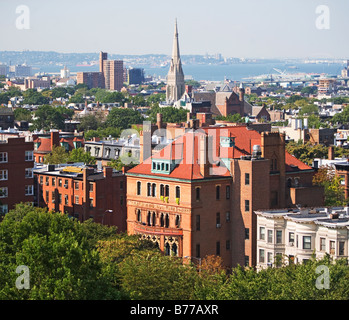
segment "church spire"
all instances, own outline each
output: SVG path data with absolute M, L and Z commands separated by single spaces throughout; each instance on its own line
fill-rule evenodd
M 175 19 L 175 24 L 173 44 L 172 53 L 172 57 L 168 74 L 167 79 L 166 100 L 169 102 L 174 102 L 180 99 L 184 93 L 185 89 L 184 76 L 180 56 L 179 45 L 178 32 L 177 19 Z

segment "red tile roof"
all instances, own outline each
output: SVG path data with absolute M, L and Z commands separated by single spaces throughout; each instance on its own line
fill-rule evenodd
M 195 132 L 189 131 L 175 140 L 160 151 L 137 166 L 129 170 L 128 173 L 141 174 L 182 179 L 203 179 L 200 169 L 199 159 L 200 155 L 200 140 L 202 136 L 208 137 L 212 139 L 212 147 L 214 151 L 209 156 L 209 162 L 212 163 L 213 176 L 211 172 L 210 177 L 221 177 L 230 176 L 230 172 L 221 161 L 220 166 L 216 163 L 221 159 L 233 158 L 238 159 L 242 156 L 252 154 L 252 149 L 254 145 L 261 145 L 261 134 L 255 130 L 250 130 L 245 126 L 234 126 L 230 127 L 225 127 L 213 128 L 215 127 L 203 128 Z M 172 160 L 178 163 L 170 174 L 152 173 L 152 159 Z M 286 150 L 285 155 L 286 172 L 291 172 L 297 170 L 306 170 L 313 169 L 290 154 Z M 224 147 L 220 147 L 220 137 L 231 137 L 235 138 L 235 148 Z

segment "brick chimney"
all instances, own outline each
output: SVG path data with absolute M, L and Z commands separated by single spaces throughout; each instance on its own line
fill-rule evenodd
M 334 145 L 333 147 L 332 145 L 328 147 L 328 160 L 334 160 Z
M 198 137 L 199 139 L 199 158 L 200 172 L 201 174 L 204 178 L 209 176 L 209 166 L 208 147 L 208 137 L 206 134 L 202 134 Z
M 157 125 L 158 129 L 161 129 L 163 126 L 163 117 L 161 113 L 157 113 Z
M 51 134 L 51 151 L 53 148 L 53 146 L 60 146 L 60 144 L 59 131 L 51 131 L 50 136 Z

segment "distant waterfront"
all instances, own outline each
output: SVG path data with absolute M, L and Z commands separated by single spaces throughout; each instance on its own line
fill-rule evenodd
M 272 68 L 278 69 L 283 72 L 292 73 L 324 73 L 330 75 L 340 75 L 341 69 L 345 66 L 341 64 L 307 64 L 305 63 L 292 65 L 288 65 L 281 63 L 248 63 L 244 64 L 220 65 L 183 65 L 183 70 L 186 77 L 190 76 L 195 80 L 223 81 L 223 80 L 227 79 L 240 81 L 244 78 L 262 75 L 278 74 L 279 73 Z M 168 67 L 162 68 L 148 68 L 144 67 L 145 73 L 150 76 L 157 75 L 155 76 L 165 77 L 168 72 Z
M 186 77 L 191 77 L 195 80 L 223 81 L 225 79 L 240 81 L 244 78 L 262 75 L 279 74 L 274 68 L 286 73 L 313 73 L 320 74 L 322 73 L 335 76 L 340 74 L 344 66 L 343 64 L 337 63 L 333 63 L 327 64 L 323 63 L 319 64 L 311 63 L 308 64 L 304 63 L 291 64 L 279 63 L 239 63 L 241 64 L 221 65 L 183 65 L 183 70 Z M 139 66 L 144 69 L 147 76 L 153 76 L 156 78 L 165 78 L 168 72 L 169 66 L 161 67 Z M 57 66 L 42 66 L 33 68 L 34 73 L 40 72 L 57 73 L 64 67 Z M 98 65 L 83 67 L 83 66 L 67 65 L 67 67 L 72 73 L 82 71 L 98 71 Z

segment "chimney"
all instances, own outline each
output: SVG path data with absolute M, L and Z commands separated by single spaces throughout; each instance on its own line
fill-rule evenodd
M 329 146 L 328 151 L 328 160 L 334 160 L 334 146 L 330 145 L 332 146 Z
M 187 121 L 188 123 L 191 119 L 192 115 L 190 112 L 187 112 Z
M 209 166 L 208 147 L 208 136 L 205 134 L 201 134 L 199 137 L 199 159 L 200 171 L 201 175 L 205 178 L 209 176 Z
M 51 151 L 53 148 L 53 146 L 60 146 L 60 144 L 59 139 L 60 141 L 59 135 L 59 131 L 58 131 L 55 130 L 50 132 L 51 140 Z
M 161 129 L 163 126 L 163 120 L 162 122 L 163 117 L 161 113 L 157 113 L 157 125 L 158 129 Z
M 108 178 L 112 177 L 113 169 L 112 167 L 105 166 L 103 169 L 103 176 L 106 178 Z

